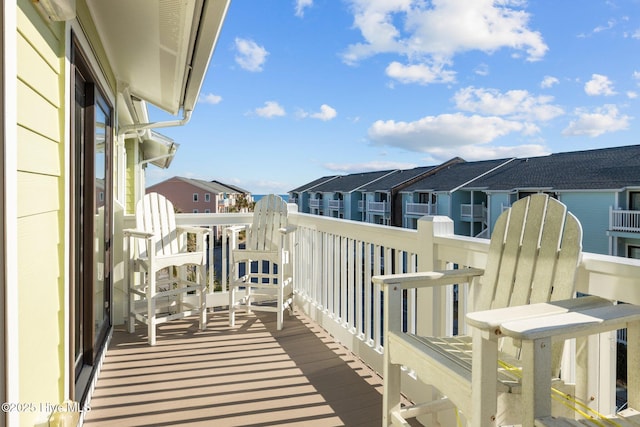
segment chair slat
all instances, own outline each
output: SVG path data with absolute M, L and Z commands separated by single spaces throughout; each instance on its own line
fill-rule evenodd
M 555 281 L 555 274 L 557 267 L 559 252 L 562 242 L 562 237 L 565 230 L 566 213 L 567 215 L 566 207 L 558 203 L 550 203 L 547 210 L 547 215 L 543 232 L 540 251 L 538 257 L 530 303 L 547 302 L 551 296 L 552 288 L 558 284 Z M 574 272 L 576 266 L 570 267 Z M 568 284 L 572 290 L 573 283 Z M 565 298 L 570 298 L 570 294 Z
M 501 256 L 503 249 L 509 215 L 505 214 L 500 216 L 495 224 L 491 239 L 488 254 L 497 254 L 488 257 L 484 275 L 479 280 L 479 290 L 476 295 L 476 301 L 474 301 L 473 311 L 478 311 L 490 309 L 495 296 L 497 281 L 498 276 L 500 272 Z
M 492 308 L 500 308 L 507 307 L 510 302 L 513 289 L 514 279 L 518 261 L 524 223 L 528 206 L 528 200 L 523 200 L 523 203 L 516 203 L 510 208 L 505 238 L 505 243 L 502 249 L 502 253 L 496 254 L 490 253 L 488 257 L 499 256 L 501 259 L 500 271 L 496 278 L 496 290 Z
M 541 239 L 543 232 L 543 227 L 546 222 L 547 200 L 545 197 L 539 198 L 535 197 L 530 199 L 525 221 L 521 247 L 519 254 L 515 279 L 514 286 L 509 305 L 510 306 L 527 304 L 531 294 L 531 290 L 540 248 L 542 244 Z

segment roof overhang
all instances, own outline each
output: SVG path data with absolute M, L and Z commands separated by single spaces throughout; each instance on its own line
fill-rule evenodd
M 87 4 L 119 84 L 131 98 L 146 101 L 174 115 L 181 111 L 192 111 L 197 101 L 208 66 L 220 33 L 230 0 L 87 0 Z

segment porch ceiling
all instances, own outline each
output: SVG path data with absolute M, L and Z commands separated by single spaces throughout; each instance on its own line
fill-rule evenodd
M 87 4 L 119 83 L 133 96 L 153 104 L 175 116 L 181 109 L 193 111 L 212 54 L 220 32 L 230 0 L 87 0 Z

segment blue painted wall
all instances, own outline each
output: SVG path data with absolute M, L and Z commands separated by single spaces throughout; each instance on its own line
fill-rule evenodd
M 610 207 L 615 205 L 615 192 L 584 192 L 564 193 L 559 193 L 559 200 L 565 204 L 569 210 L 577 217 L 581 224 L 583 229 L 583 251 L 604 254 L 609 254 L 609 238 L 606 232 L 609 227 L 609 211 Z

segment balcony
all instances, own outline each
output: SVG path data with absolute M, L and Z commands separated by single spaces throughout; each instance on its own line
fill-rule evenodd
M 367 203 L 367 211 L 368 213 L 377 214 L 382 214 L 389 213 L 390 211 L 390 205 L 389 203 L 384 201 L 380 202 L 376 202 L 370 201 L 368 202 Z
M 487 209 L 484 204 L 463 204 L 459 207 L 461 208 L 460 215 L 461 220 L 464 221 L 479 222 L 486 221 L 487 217 Z
M 636 210 L 616 210 L 610 209 L 610 231 L 623 232 L 640 233 L 640 211 Z
M 405 229 L 299 213 L 293 213 L 290 220 L 298 227 L 291 243 L 294 271 L 296 316 L 286 319 L 284 331 L 276 332 L 270 314 L 242 316 L 243 323 L 232 330 L 226 324 L 226 284 L 210 289 L 207 303 L 211 308 L 208 330 L 201 332 L 189 320 L 161 325 L 157 347 L 147 347 L 143 330 L 131 335 L 116 328 L 100 375 L 86 420 L 88 426 L 118 423 L 144 425 L 187 423 L 194 425 L 276 425 L 294 423 L 324 425 L 379 425 L 381 385 L 377 372 L 382 372 L 383 361 L 382 300 L 381 289 L 371 283 L 372 274 L 419 271 L 454 265 L 484 267 L 489 242 L 483 239 L 439 234 L 437 223 L 420 219 L 417 230 Z M 577 282 L 578 291 L 640 305 L 640 260 L 585 253 L 579 267 Z M 466 329 L 464 314 L 469 302 L 468 287 L 462 283 L 457 289 L 435 290 L 429 294 L 408 294 L 406 328 L 450 335 Z M 616 381 L 615 332 L 600 335 L 588 343 L 597 363 L 589 364 L 590 381 L 597 385 L 591 404 L 603 414 L 613 414 L 616 410 Z M 178 214 L 179 224 L 219 227 L 250 222 L 250 214 Z M 221 264 L 222 278 L 227 276 L 225 241 L 223 247 L 210 253 L 210 265 Z M 408 399 L 429 392 L 408 376 L 403 386 Z M 570 360 L 566 360 L 562 371 L 570 382 L 575 371 Z
M 406 203 L 406 215 L 415 215 L 419 216 L 430 215 L 437 215 L 437 207 L 435 204 L 425 203 Z
M 309 202 L 309 207 L 312 208 L 317 209 L 321 207 L 321 199 L 310 199 Z
M 344 201 L 342 200 L 329 200 L 328 203 L 328 208 L 331 210 L 342 211 L 344 208 Z

